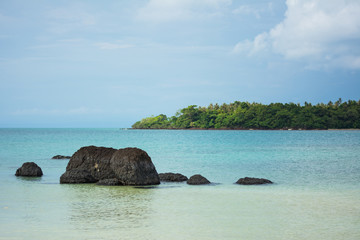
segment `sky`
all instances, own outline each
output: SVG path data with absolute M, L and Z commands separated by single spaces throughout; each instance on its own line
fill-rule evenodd
M 360 0 L 180 0 L 124 0 L 120 1 L 68 0 L 0 0 L 0 127 L 129 127 L 138 120 L 153 115 L 165 114 L 171 117 L 180 109 L 190 105 L 207 106 L 211 103 L 230 103 L 236 101 L 244 101 L 268 104 L 272 102 L 293 103 L 326 103 L 340 98 L 344 101 L 360 99 Z

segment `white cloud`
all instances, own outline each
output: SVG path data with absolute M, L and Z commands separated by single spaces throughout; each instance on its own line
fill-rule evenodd
M 360 47 L 360 1 L 356 0 L 287 0 L 287 9 L 284 20 L 269 31 L 258 35 L 253 41 L 247 40 L 238 43 L 234 48 L 234 52 L 251 55 L 265 49 L 282 55 L 287 59 L 292 60 L 294 59 L 307 60 L 311 62 L 317 62 L 324 66 L 335 66 L 359 69 Z
M 257 35 L 253 41 L 247 40 L 240 42 L 234 46 L 233 52 L 238 53 L 244 53 L 248 55 L 248 56 L 252 56 L 257 53 L 264 50 L 268 47 L 268 33 L 264 33 Z
M 271 2 L 267 4 L 267 7 L 262 7 L 260 8 L 256 6 L 246 5 L 241 5 L 232 11 L 233 14 L 244 15 L 253 15 L 258 19 L 262 18 L 261 17 L 261 14 L 267 11 L 273 12 L 273 6 Z
M 232 0 L 171 0 L 150 0 L 144 7 L 140 9 L 138 13 L 137 18 L 141 20 L 155 22 L 160 22 L 173 21 L 194 19 L 214 17 L 222 14 L 222 9 L 227 6 L 231 4 Z
M 234 14 L 244 14 L 249 15 L 247 14 L 252 14 L 257 18 L 259 19 L 260 17 L 260 12 L 259 10 L 248 5 L 242 5 L 240 6 L 234 10 L 233 11 Z

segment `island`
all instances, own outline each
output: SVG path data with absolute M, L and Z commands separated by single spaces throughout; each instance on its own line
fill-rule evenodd
M 156 116 L 146 117 L 132 125 L 132 129 L 240 129 L 256 129 L 273 130 L 277 129 L 296 130 L 327 129 L 360 129 L 360 101 L 350 100 L 343 103 L 340 97 L 335 103 L 330 101 L 327 104 L 321 103 L 314 105 L 310 103 L 306 102 L 302 105 L 298 103 L 273 103 L 269 104 L 253 103 L 236 101 L 232 103 L 219 105 L 217 104 L 211 104 L 207 107 L 203 107 L 195 105 L 191 105 L 178 111 L 174 116 L 168 117 L 163 114 Z

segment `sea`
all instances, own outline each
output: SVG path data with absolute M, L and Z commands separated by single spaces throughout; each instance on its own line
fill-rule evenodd
M 116 129 L 0 129 L 0 240 L 44 239 L 143 240 L 227 240 L 282 240 L 322 240 L 360 240 L 360 130 L 312 131 L 271 131 L 251 130 L 243 131 L 221 130 L 215 131 L 193 130 L 138 130 Z M 91 145 L 118 148 L 135 147 L 146 150 L 159 173 L 168 172 L 181 173 L 189 177 L 195 174 L 201 174 L 213 183 L 209 185 L 193 186 L 184 183 L 162 183 L 156 186 L 146 187 L 116 186 L 100 186 L 93 184 L 59 184 L 59 178 L 65 171 L 68 161 L 51 159 L 55 155 L 71 155 L 82 147 Z M 39 178 L 15 177 L 15 171 L 25 162 L 35 162 L 42 168 L 44 175 Z M 241 177 L 256 177 L 270 179 L 274 184 L 247 186 L 233 184 Z

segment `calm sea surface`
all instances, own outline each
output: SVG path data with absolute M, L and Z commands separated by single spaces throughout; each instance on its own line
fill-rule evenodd
M 181 130 L 130 130 L 108 129 L 0 129 L 0 239 L 8 240 L 17 239 L 79 239 L 164 240 L 257 239 L 305 239 L 309 240 L 330 239 L 360 240 L 360 131 L 203 131 Z M 162 184 L 154 188 L 116 187 L 97 186 L 93 184 L 75 185 L 59 185 L 59 176 L 64 173 L 68 160 L 51 160 L 54 155 L 71 155 L 81 147 L 90 145 L 118 148 L 139 147 L 148 153 L 159 172 L 179 172 L 188 176 L 200 173 L 215 184 L 208 186 L 191 186 L 184 184 Z M 43 169 L 44 177 L 31 179 L 14 176 L 15 170 L 27 161 L 34 161 Z M 269 178 L 276 184 L 263 186 L 242 186 L 233 184 L 242 176 Z

